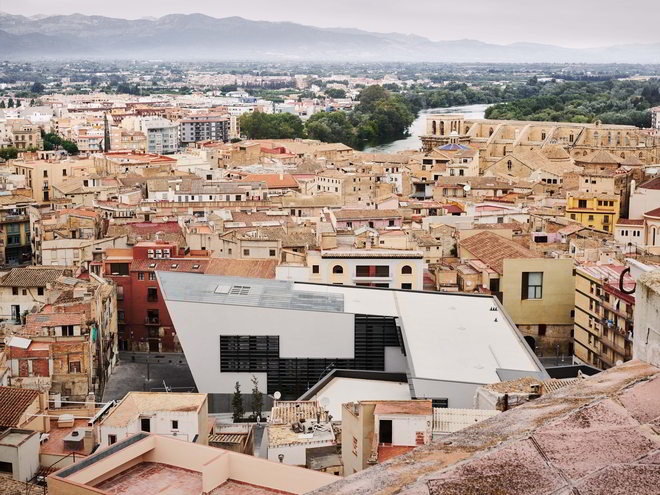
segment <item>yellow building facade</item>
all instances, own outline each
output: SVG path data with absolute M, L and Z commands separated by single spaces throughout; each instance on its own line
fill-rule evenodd
M 619 196 L 606 194 L 598 194 L 583 192 L 576 192 L 568 194 L 565 214 L 566 218 L 578 221 L 584 226 L 609 233 L 613 233 L 614 227 L 619 220 L 620 204 Z

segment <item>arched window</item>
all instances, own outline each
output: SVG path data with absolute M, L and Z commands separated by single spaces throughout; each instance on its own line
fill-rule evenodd
M 412 267 L 409 265 L 404 265 L 401 270 L 401 273 L 404 274 L 412 274 Z
M 652 245 L 655 246 L 656 244 L 656 229 L 657 228 L 653 227 L 652 232 Z
M 507 162 L 507 168 L 510 172 L 512 169 L 512 161 L 510 160 L 508 161 Z
M 569 141 L 572 143 L 574 140 L 574 134 L 571 133 L 569 136 Z
M 541 140 L 545 140 L 546 138 L 546 131 L 544 130 L 542 130 L 541 135 Z
M 437 133 L 437 126 L 436 121 L 432 121 L 432 135 L 436 135 Z
M 620 154 L 621 158 L 625 158 L 625 153 L 624 152 L 620 152 L 622 153 Z
M 494 131 L 495 130 L 491 127 L 489 130 L 489 137 L 493 135 Z
M 333 265 L 332 273 L 335 274 L 343 274 L 343 267 L 340 265 L 335 265 L 334 267 Z
M 445 133 L 445 125 L 444 121 L 441 121 L 440 124 L 440 135 L 444 135 Z

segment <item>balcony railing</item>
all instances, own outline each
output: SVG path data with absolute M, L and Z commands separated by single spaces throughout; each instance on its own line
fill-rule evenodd
M 159 317 L 145 317 L 145 325 L 160 325 L 160 321 Z

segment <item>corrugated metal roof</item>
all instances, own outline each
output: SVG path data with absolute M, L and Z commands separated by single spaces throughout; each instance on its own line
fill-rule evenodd
M 262 307 L 281 309 L 334 312 L 344 313 L 344 294 L 299 290 L 293 290 L 293 282 L 276 280 L 235 277 L 213 276 L 199 277 L 193 274 L 165 272 L 158 272 L 159 279 L 166 299 L 171 300 L 245 306 Z M 219 286 L 230 286 L 229 291 L 215 291 Z M 239 287 L 243 290 L 232 290 Z

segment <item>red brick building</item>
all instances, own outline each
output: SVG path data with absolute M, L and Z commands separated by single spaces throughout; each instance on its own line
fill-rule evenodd
M 130 249 L 107 249 L 103 263 L 103 276 L 114 281 L 117 285 L 119 346 L 120 350 L 160 352 L 172 352 L 181 351 L 171 319 L 168 313 L 156 279 L 155 271 L 177 271 L 204 274 L 208 265 L 210 253 L 205 251 L 187 252 L 170 241 L 147 241 L 140 242 Z

